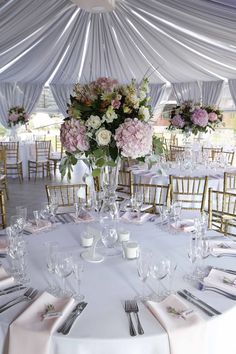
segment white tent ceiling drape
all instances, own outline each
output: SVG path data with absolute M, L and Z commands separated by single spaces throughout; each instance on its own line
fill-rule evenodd
M 194 86 L 191 91 L 190 98 L 203 97 L 204 101 L 211 102 L 217 101 L 222 80 L 236 79 L 236 8 L 231 0 L 214 1 L 210 0 L 119 0 L 113 12 L 91 13 L 81 9 L 70 0 L 0 0 L 0 27 L 1 31 L 0 48 L 0 82 L 1 86 L 0 109 L 2 123 L 7 121 L 7 109 L 17 101 L 18 90 L 14 90 L 13 100 L 8 101 L 9 85 L 13 88 L 25 84 L 35 93 L 30 96 L 24 86 L 20 91 L 23 92 L 25 105 L 30 107 L 34 106 L 41 89 L 46 82 L 50 83 L 57 103 L 65 115 L 65 105 L 63 100 L 67 98 L 72 84 L 78 81 L 87 82 L 101 76 L 110 76 L 116 78 L 123 84 L 134 78 L 139 82 L 146 73 L 152 84 L 174 83 L 174 90 L 179 100 L 185 91 L 179 88 Z M 212 84 L 201 84 L 201 82 L 215 82 Z M 202 87 L 202 93 L 196 89 Z

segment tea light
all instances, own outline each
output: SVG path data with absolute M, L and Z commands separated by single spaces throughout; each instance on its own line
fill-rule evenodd
M 119 241 L 120 243 L 129 241 L 130 237 L 130 232 L 126 230 L 122 230 L 120 231 L 119 231 L 118 235 Z
M 82 234 L 81 237 L 81 245 L 84 247 L 91 247 L 93 243 L 94 238 L 93 235 L 89 234 Z
M 130 259 L 134 259 L 139 257 L 139 244 L 136 242 L 128 242 L 124 244 L 123 245 L 124 254 L 125 258 Z

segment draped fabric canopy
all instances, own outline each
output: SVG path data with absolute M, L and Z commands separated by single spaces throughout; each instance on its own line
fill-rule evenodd
M 0 112 L 3 123 L 6 118 L 6 109 L 15 104 L 18 90 L 26 98 L 29 111 L 34 106 L 45 83 L 50 82 L 56 100 L 61 110 L 65 112 L 62 100 L 68 97 L 73 83 L 78 81 L 87 82 L 102 76 L 110 76 L 116 78 L 122 83 L 128 82 L 134 77 L 139 82 L 145 75 L 149 76 L 150 83 L 158 85 L 152 100 L 158 102 L 158 87 L 162 84 L 169 83 L 173 84 L 177 99 L 184 95 L 185 87 L 191 87 L 192 96 L 201 95 L 200 88 L 205 101 L 214 102 L 220 92 L 220 81 L 227 79 L 236 79 L 236 9 L 235 0 L 118 0 L 114 11 L 102 13 L 91 13 L 79 8 L 75 3 L 69 0 L 1 0 L 0 5 L 0 27 L 1 31 L 0 48 Z M 201 81 L 211 83 L 218 80 L 217 84 L 202 85 Z M 9 90 L 15 93 L 9 102 Z M 29 95 L 30 86 L 33 93 Z M 210 96 L 206 97 L 208 91 Z

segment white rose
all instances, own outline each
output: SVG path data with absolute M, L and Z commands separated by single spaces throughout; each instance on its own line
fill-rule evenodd
M 143 106 L 142 105 L 139 109 L 139 115 L 145 120 L 143 121 L 148 121 L 150 117 L 149 109 L 147 107 Z
M 96 133 L 96 140 L 98 144 L 98 145 L 103 146 L 105 146 L 109 144 L 111 139 L 111 132 L 104 128 L 99 129 Z
M 101 125 L 101 120 L 99 116 L 97 116 L 91 115 L 88 119 L 86 123 L 87 126 L 94 129 L 98 129 Z
M 146 97 L 146 92 L 144 91 L 140 91 L 139 96 L 141 101 L 145 99 Z

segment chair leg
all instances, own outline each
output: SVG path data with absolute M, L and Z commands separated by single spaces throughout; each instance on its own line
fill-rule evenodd
M 35 170 L 35 177 L 34 181 L 36 182 L 36 178 L 38 173 L 38 165 L 36 161 Z
M 30 180 L 30 162 L 28 160 L 28 180 Z
M 54 175 L 56 175 L 57 161 L 54 160 Z

